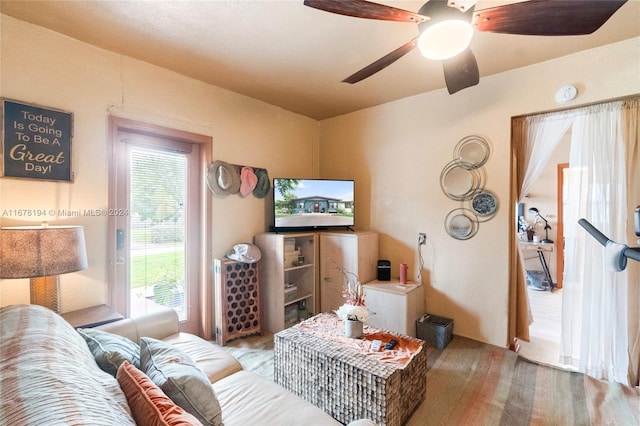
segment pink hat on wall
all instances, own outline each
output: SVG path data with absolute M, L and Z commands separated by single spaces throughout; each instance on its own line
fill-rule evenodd
M 252 193 L 258 183 L 258 179 L 253 170 L 253 168 L 244 166 L 246 167 L 242 167 L 240 177 L 241 184 L 240 188 L 240 192 L 243 197 L 245 197 L 251 193 Z

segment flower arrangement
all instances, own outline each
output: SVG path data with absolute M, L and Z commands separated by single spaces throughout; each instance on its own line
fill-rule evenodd
M 341 271 L 344 276 L 346 282 L 342 294 L 345 299 L 345 303 L 339 309 L 335 311 L 339 318 L 343 320 L 355 320 L 363 322 L 367 321 L 369 317 L 369 313 L 365 305 L 364 294 L 364 290 L 356 274 L 346 270 L 336 264 L 336 268 Z
M 521 231 L 526 231 L 533 230 L 533 226 L 526 220 L 524 216 L 520 216 L 519 219 L 519 226 Z
M 534 225 L 527 221 L 524 216 L 520 216 L 518 221 L 520 230 L 518 234 L 520 239 L 526 241 L 531 241 L 535 233 Z
M 343 304 L 339 309 L 335 311 L 339 318 L 340 318 L 344 321 L 347 320 L 351 320 L 365 322 L 368 320 L 369 316 L 368 310 L 365 306 L 361 305 L 357 305 Z

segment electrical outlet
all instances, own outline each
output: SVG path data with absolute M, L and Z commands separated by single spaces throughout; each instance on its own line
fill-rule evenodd
M 418 236 L 418 244 L 421 245 L 425 245 L 426 243 L 426 233 L 419 233 Z

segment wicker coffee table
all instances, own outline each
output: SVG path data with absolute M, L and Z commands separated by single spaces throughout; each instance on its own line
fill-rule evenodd
M 320 408 L 339 421 L 346 424 L 356 419 L 365 418 L 371 419 L 379 425 L 398 426 L 405 423 L 419 404 L 424 400 L 426 389 L 426 348 L 421 340 L 365 326 L 365 334 L 362 339 L 349 339 L 345 341 L 342 321 L 332 314 L 321 314 L 275 334 L 274 367 L 274 378 L 277 383 Z M 413 348 L 405 359 L 390 361 L 384 358 L 393 358 L 393 351 L 373 353 L 369 350 L 370 341 L 377 338 L 385 342 L 394 337 L 401 342 L 398 347 L 408 344 Z M 318 322 L 322 324 L 322 330 L 316 332 Z

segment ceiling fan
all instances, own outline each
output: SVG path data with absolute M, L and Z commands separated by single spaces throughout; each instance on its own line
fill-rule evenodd
M 601 27 L 627 0 L 532 0 L 493 7 L 474 12 L 475 5 L 478 0 L 428 0 L 417 13 L 364 0 L 304 0 L 304 5 L 331 13 L 361 18 L 412 23 L 418 25 L 420 35 L 348 77 L 342 81 L 352 84 L 367 78 L 392 64 L 417 46 L 426 58 L 442 61 L 446 85 L 450 95 L 479 83 L 479 72 L 475 57 L 468 46 L 475 30 L 509 34 L 551 36 L 580 35 L 589 34 Z

